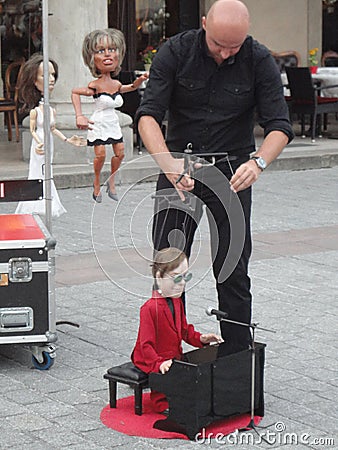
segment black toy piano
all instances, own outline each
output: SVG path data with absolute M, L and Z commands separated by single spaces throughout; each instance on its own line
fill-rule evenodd
M 200 430 L 215 421 L 223 419 L 228 417 L 252 412 L 254 398 L 254 414 L 263 418 L 264 412 L 264 391 L 263 387 L 264 375 L 265 344 L 255 343 L 254 350 L 250 349 L 230 354 L 226 350 L 226 346 L 224 343 L 217 345 L 212 345 L 185 353 L 181 361 L 175 360 L 167 374 L 149 373 L 149 387 L 165 394 L 169 403 L 169 414 L 166 419 L 155 422 L 154 427 L 162 430 L 179 432 L 187 435 L 192 441 Z M 253 379 L 251 370 L 253 365 L 255 369 Z M 253 350 L 256 355 L 253 359 Z

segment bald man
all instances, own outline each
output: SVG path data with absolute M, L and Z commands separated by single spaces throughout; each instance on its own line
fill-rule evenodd
M 251 252 L 251 233 L 250 226 L 251 204 L 251 189 L 266 167 L 278 156 L 293 137 L 279 71 L 268 49 L 248 35 L 250 19 L 246 6 L 239 0 L 217 0 L 211 7 L 206 17 L 202 18 L 202 29 L 186 31 L 170 38 L 159 50 L 152 64 L 149 81 L 136 117 L 143 143 L 162 169 L 158 179 L 153 226 L 153 242 L 156 250 L 171 246 L 180 247 L 189 257 L 195 233 L 205 204 L 209 223 L 212 260 L 220 310 L 229 313 L 229 319 L 249 324 L 251 320 L 251 298 L 248 265 Z M 221 333 L 231 352 L 246 348 L 250 343 L 249 328 L 221 321 Z M 193 172 L 186 170 L 182 153 L 189 143 L 193 156 L 203 155 L 204 166 L 196 165 Z M 254 131 L 255 119 L 264 130 L 264 141 L 258 150 L 255 145 Z M 166 204 L 170 191 L 182 199 L 182 208 L 178 202 Z M 161 125 L 167 112 L 168 116 L 167 136 L 165 140 L 161 131 Z M 196 200 L 192 209 L 184 207 L 191 196 Z

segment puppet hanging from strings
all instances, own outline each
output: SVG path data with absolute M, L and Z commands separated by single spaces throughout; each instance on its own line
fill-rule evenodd
M 32 141 L 30 151 L 29 172 L 28 179 L 44 179 L 44 188 L 43 190 L 45 198 L 45 156 L 44 145 L 45 141 L 44 132 L 44 108 L 43 91 L 44 87 L 43 66 L 43 55 L 36 53 L 25 63 L 20 74 L 19 87 L 19 96 L 23 104 L 22 111 L 29 111 L 29 122 Z M 75 135 L 69 138 L 56 128 L 56 113 L 54 108 L 50 107 L 50 133 L 56 136 L 63 141 L 75 146 L 85 146 L 87 141 L 83 138 Z M 40 200 L 20 202 L 17 207 L 15 212 L 21 214 L 26 214 L 35 213 L 44 215 L 46 214 L 44 198 Z M 53 180 L 52 178 L 51 183 L 52 209 L 52 216 L 57 217 L 67 212 L 61 202 Z M 49 92 L 53 91 L 55 83 L 58 77 L 58 64 L 50 58 L 48 68 L 49 78 L 48 80 Z M 53 152 L 54 148 L 53 139 L 50 139 L 51 151 L 51 162 L 53 159 Z
M 122 85 L 115 77 L 119 74 L 126 49 L 124 37 L 122 31 L 112 29 L 95 30 L 85 36 L 82 51 L 83 60 L 95 79 L 89 83 L 87 87 L 73 88 L 72 93 L 72 100 L 76 116 L 76 124 L 79 129 L 88 129 L 87 145 L 94 147 L 94 166 L 93 199 L 98 203 L 102 203 L 102 195 L 100 189 L 100 176 L 106 157 L 105 145 L 112 145 L 114 154 L 111 159 L 111 174 L 108 181 L 106 190 L 108 197 L 116 201 L 118 200 L 114 177 L 124 157 L 124 149 L 123 138 L 118 116 L 115 109 L 121 107 L 123 103 L 122 93 L 134 91 L 148 78 L 148 74 L 141 75 L 132 84 Z M 93 96 L 95 103 L 95 110 L 89 119 L 83 115 L 80 96 Z

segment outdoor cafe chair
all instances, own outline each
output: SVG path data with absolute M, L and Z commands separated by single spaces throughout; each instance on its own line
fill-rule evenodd
M 24 62 L 24 58 L 9 64 L 6 70 L 5 75 L 5 88 L 4 97 L 0 99 L 0 114 L 2 111 L 5 115 L 5 121 L 8 131 L 8 140 L 11 141 L 12 139 L 12 117 L 13 117 L 16 133 L 16 141 L 19 142 L 19 135 L 18 112 L 18 83 L 20 72 Z
M 324 129 L 327 130 L 327 113 L 338 113 L 338 97 L 320 97 L 320 86 L 315 86 L 309 67 L 286 67 L 286 72 L 288 80 L 288 84 L 291 95 L 291 112 L 299 115 L 301 119 L 301 133 L 302 137 L 305 137 L 305 116 L 308 115 L 311 117 L 311 125 L 310 129 L 312 142 L 314 142 L 318 124 L 319 136 L 321 133 L 321 115 L 324 115 Z M 331 86 L 325 86 L 325 89 L 336 88 L 338 85 L 333 85 Z

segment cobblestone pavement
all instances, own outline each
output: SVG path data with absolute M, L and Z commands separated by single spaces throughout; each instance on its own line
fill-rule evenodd
M 180 440 L 158 440 L 126 436 L 105 427 L 100 421 L 100 412 L 108 404 L 108 387 L 103 375 L 109 367 L 128 360 L 136 338 L 139 307 L 149 294 L 151 286 L 149 263 L 151 252 L 150 236 L 154 183 L 119 186 L 120 203 L 113 202 L 104 195 L 103 203 L 94 207 L 89 188 L 60 190 L 60 197 L 69 212 L 53 222 L 52 232 L 58 242 L 56 250 L 56 290 L 57 320 L 75 321 L 80 328 L 59 324 L 56 362 L 49 371 L 32 369 L 30 349 L 19 345 L 0 345 L 0 448 L 13 450 L 102 449 L 162 449 L 219 448 L 227 442 L 214 439 L 202 443 Z M 270 440 L 272 445 L 265 444 L 255 432 L 245 433 L 244 444 L 234 443 L 230 447 L 247 449 L 282 448 L 312 449 L 337 448 L 337 320 L 338 210 L 337 189 L 338 167 L 321 170 L 266 172 L 255 185 L 252 223 L 254 242 L 254 250 L 250 268 L 253 290 L 253 319 L 263 327 L 274 329 L 276 333 L 258 332 L 258 340 L 266 343 L 265 390 L 266 410 L 262 425 L 277 424 L 258 431 Z M 218 331 L 218 323 L 204 313 L 207 306 L 217 307 L 208 248 L 208 226 L 203 218 L 194 248 L 193 279 L 187 302 L 188 319 L 201 331 Z M 0 213 L 14 212 L 15 205 L 1 204 Z M 119 397 L 131 395 L 130 387 L 121 386 L 118 393 Z

